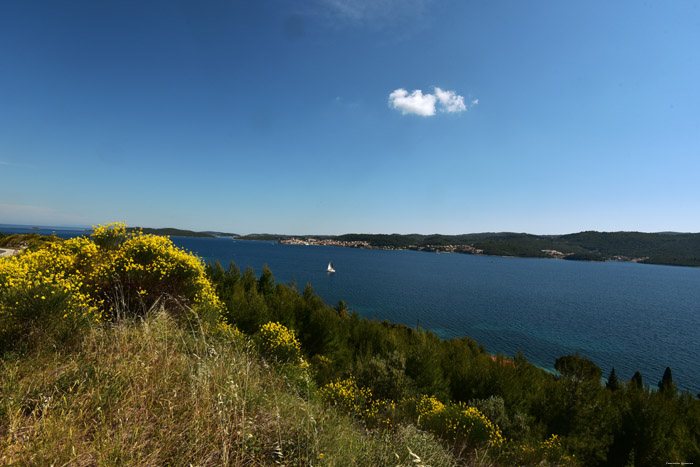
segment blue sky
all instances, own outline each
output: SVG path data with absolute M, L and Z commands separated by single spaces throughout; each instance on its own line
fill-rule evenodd
M 553 234 L 585 230 L 700 231 L 700 2 L 623 2 L 359 0 L 157 2 L 27 1 L 0 4 L 0 223 L 86 225 L 124 220 L 130 225 L 228 231 L 305 234 L 516 231 Z

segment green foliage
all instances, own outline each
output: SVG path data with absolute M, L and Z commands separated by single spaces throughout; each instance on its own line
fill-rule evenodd
M 667 366 L 663 375 L 662 379 L 659 381 L 658 386 L 660 392 L 672 395 L 676 395 L 677 389 L 673 381 L 671 369 Z
M 506 465 L 571 465 L 604 466 L 625 465 L 632 451 L 638 465 L 664 464 L 662 452 L 672 452 L 671 458 L 689 461 L 697 458 L 700 444 L 700 410 L 697 399 L 689 395 L 668 397 L 660 392 L 651 393 L 640 384 L 614 385 L 614 372 L 609 379 L 617 389 L 609 391 L 601 382 L 602 371 L 592 362 L 577 355 L 562 356 L 554 363 L 560 376 L 554 376 L 532 365 L 520 354 L 511 359 L 487 355 L 477 343 L 467 338 L 444 340 L 429 332 L 383 321 L 367 320 L 343 306 L 330 307 L 324 304 L 308 283 L 301 294 L 293 286 L 275 284 L 271 273 L 265 273 L 258 279 L 250 268 L 241 276 L 234 264 L 226 271 L 215 263 L 209 270 L 226 306 L 225 314 L 233 324 L 251 334 L 268 321 L 277 322 L 294 331 L 301 344 L 301 349 L 326 400 L 338 409 L 349 412 L 369 428 L 394 430 L 398 424 L 417 422 L 420 401 L 425 396 L 447 408 L 444 414 L 421 418 L 421 425 L 458 449 L 467 446 L 485 449 L 485 438 L 451 431 L 457 422 L 462 423 L 460 408 L 470 406 L 501 431 L 506 439 L 498 449 L 488 448 L 486 454 Z
M 612 391 L 616 391 L 620 389 L 621 388 L 621 384 L 616 375 L 614 367 L 613 367 L 607 379 L 606 386 L 606 387 Z
M 0 232 L 0 247 L 10 249 L 22 249 L 35 250 L 52 243 L 62 243 L 64 240 L 54 235 L 46 236 L 34 233 L 26 234 L 13 234 L 5 235 Z
M 356 375 L 358 383 L 363 386 L 372 388 L 374 396 L 379 398 L 401 400 L 415 392 L 415 383 L 406 373 L 406 356 L 397 351 L 394 351 L 385 357 L 373 356 L 367 361 L 360 360 L 356 362 L 353 374 Z
M 66 289 L 58 284 L 40 282 L 32 287 L 20 287 L 16 286 L 4 291 L 0 295 L 0 350 L 12 348 L 21 349 L 33 348 L 38 344 L 51 342 L 55 345 L 61 345 L 73 343 L 79 331 L 90 319 L 90 308 L 86 304 L 80 303 L 74 292 Z
M 509 416 L 505 404 L 503 397 L 497 395 L 493 395 L 485 399 L 475 400 L 470 401 L 468 405 L 474 407 L 480 411 L 503 431 L 504 436 L 512 440 L 525 440 L 529 432 L 528 420 L 524 414 L 520 412 L 516 412 L 511 416 Z
M 566 256 L 562 259 L 568 260 L 581 261 L 605 261 L 605 259 L 600 253 L 594 252 L 585 252 L 581 253 L 574 253 Z
M 637 371 L 633 376 L 630 381 L 630 385 L 635 388 L 640 389 L 644 388 L 643 387 L 643 378 L 641 372 Z
M 567 453 L 567 449 L 562 443 L 561 439 L 558 435 L 554 434 L 548 438 L 537 443 L 514 445 L 509 450 L 504 453 L 503 457 L 507 465 L 532 466 L 541 466 L 545 465 L 558 466 L 571 466 L 578 465 L 574 457 Z
M 504 439 L 499 428 L 480 411 L 476 408 L 462 403 L 456 404 L 433 404 L 427 410 L 419 407 L 419 416 L 418 423 L 423 427 L 452 443 L 452 445 L 461 449 L 482 446 L 499 447 L 504 443 Z
M 587 383 L 599 381 L 602 375 L 600 368 L 596 366 L 593 362 L 577 355 L 568 355 L 557 358 L 555 362 L 555 369 L 561 373 L 565 377 L 576 381 L 577 382 L 585 382 Z
M 271 296 L 275 291 L 275 284 L 273 275 L 267 264 L 264 264 L 262 273 L 259 280 L 259 290 L 263 296 Z

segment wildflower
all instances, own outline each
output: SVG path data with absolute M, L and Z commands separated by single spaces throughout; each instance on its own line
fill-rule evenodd
M 294 332 L 278 322 L 269 322 L 261 327 L 257 340 L 261 349 L 269 355 L 282 361 L 295 361 L 304 366 L 304 361 L 301 357 L 301 344 L 296 338 Z

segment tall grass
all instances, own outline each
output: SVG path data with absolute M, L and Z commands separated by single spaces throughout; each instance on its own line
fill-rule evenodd
M 402 427 L 394 432 L 366 431 L 351 418 L 323 405 L 305 368 L 288 364 L 271 365 L 243 338 L 224 333 L 206 333 L 195 320 L 186 327 L 163 311 L 150 312 L 145 318 L 90 325 L 75 347 L 40 346 L 25 354 L 6 353 L 0 362 L 0 464 L 37 465 L 327 465 L 331 466 L 400 465 L 452 465 L 455 461 L 433 437 L 412 426 Z

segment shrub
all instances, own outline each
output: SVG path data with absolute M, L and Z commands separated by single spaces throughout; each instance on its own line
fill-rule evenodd
M 513 445 L 505 455 L 505 459 L 515 465 L 545 465 L 574 466 L 579 465 L 575 458 L 569 455 L 564 448 L 558 435 L 552 434 L 549 438 L 534 445 L 526 444 Z
M 39 249 L 0 259 L 0 348 L 10 347 L 32 335 L 53 335 L 61 340 L 74 334 L 76 327 L 87 321 L 100 321 L 106 316 L 112 317 L 119 313 L 131 314 L 143 313 L 159 301 L 174 301 L 186 307 L 192 307 L 213 324 L 222 322 L 222 306 L 199 258 L 176 247 L 168 238 L 143 234 L 139 231 L 128 233 L 123 222 L 96 227 L 90 238 L 81 237 L 63 241 L 47 242 Z
M 406 359 L 404 355 L 398 351 L 394 351 L 386 357 L 375 356 L 365 362 L 359 361 L 356 365 L 354 373 L 357 377 L 359 383 L 364 386 L 372 388 L 375 397 L 388 399 L 399 400 L 403 399 L 413 392 L 415 384 L 405 373 L 406 363 Z
M 390 430 L 395 428 L 395 421 L 400 418 L 400 414 L 394 401 L 389 399 L 371 399 L 365 406 L 360 415 L 367 426 L 384 428 Z
M 89 236 L 95 244 L 100 248 L 106 250 L 115 250 L 129 238 L 129 234 L 127 231 L 127 226 L 125 222 L 117 222 L 103 225 L 93 226 L 93 233 Z
M 334 381 L 320 388 L 320 392 L 324 400 L 332 405 L 337 406 L 354 414 L 360 415 L 366 405 L 371 399 L 372 394 L 370 390 L 363 387 L 359 387 L 353 377 L 350 377 L 345 379 Z
M 101 314 L 96 305 L 98 304 L 88 293 L 89 289 L 81 272 L 80 263 L 83 255 L 70 253 L 72 247 L 76 252 L 83 253 L 78 242 L 71 242 L 67 248 L 59 243 L 51 244 L 46 248 L 35 251 L 29 251 L 0 260 L 0 347 L 6 348 L 18 343 L 32 335 L 52 334 L 62 339 L 70 335 L 73 329 L 82 322 L 88 320 L 101 320 Z
M 220 313 L 222 306 L 206 274 L 204 265 L 201 259 L 175 246 L 169 238 L 155 235 L 145 235 L 138 231 L 127 233 L 123 224 L 118 223 L 96 227 L 92 238 L 98 246 L 102 246 L 103 261 L 97 267 L 92 277 L 99 294 L 106 300 L 107 309 L 114 315 L 126 310 L 132 313 L 148 311 L 157 301 L 173 302 L 195 308 L 201 312 L 211 312 L 216 315 Z
M 270 357 L 275 359 L 280 362 L 302 362 L 301 353 L 301 344 L 296 338 L 294 332 L 278 322 L 269 322 L 261 327 L 259 332 L 256 337 L 256 341 L 261 352 Z
M 460 444 L 499 446 L 503 445 L 504 439 L 498 426 L 491 421 L 479 410 L 462 403 L 454 404 L 444 404 L 431 396 L 423 396 L 420 401 L 408 400 L 403 404 L 409 407 L 413 404 L 419 425 L 446 440 Z
M 482 412 L 486 417 L 497 425 L 509 439 L 524 439 L 529 432 L 529 428 L 526 417 L 522 412 L 516 411 L 512 417 L 508 415 L 503 397 L 497 395 L 493 395 L 485 399 L 477 399 L 469 401 L 469 405 L 476 408 Z

